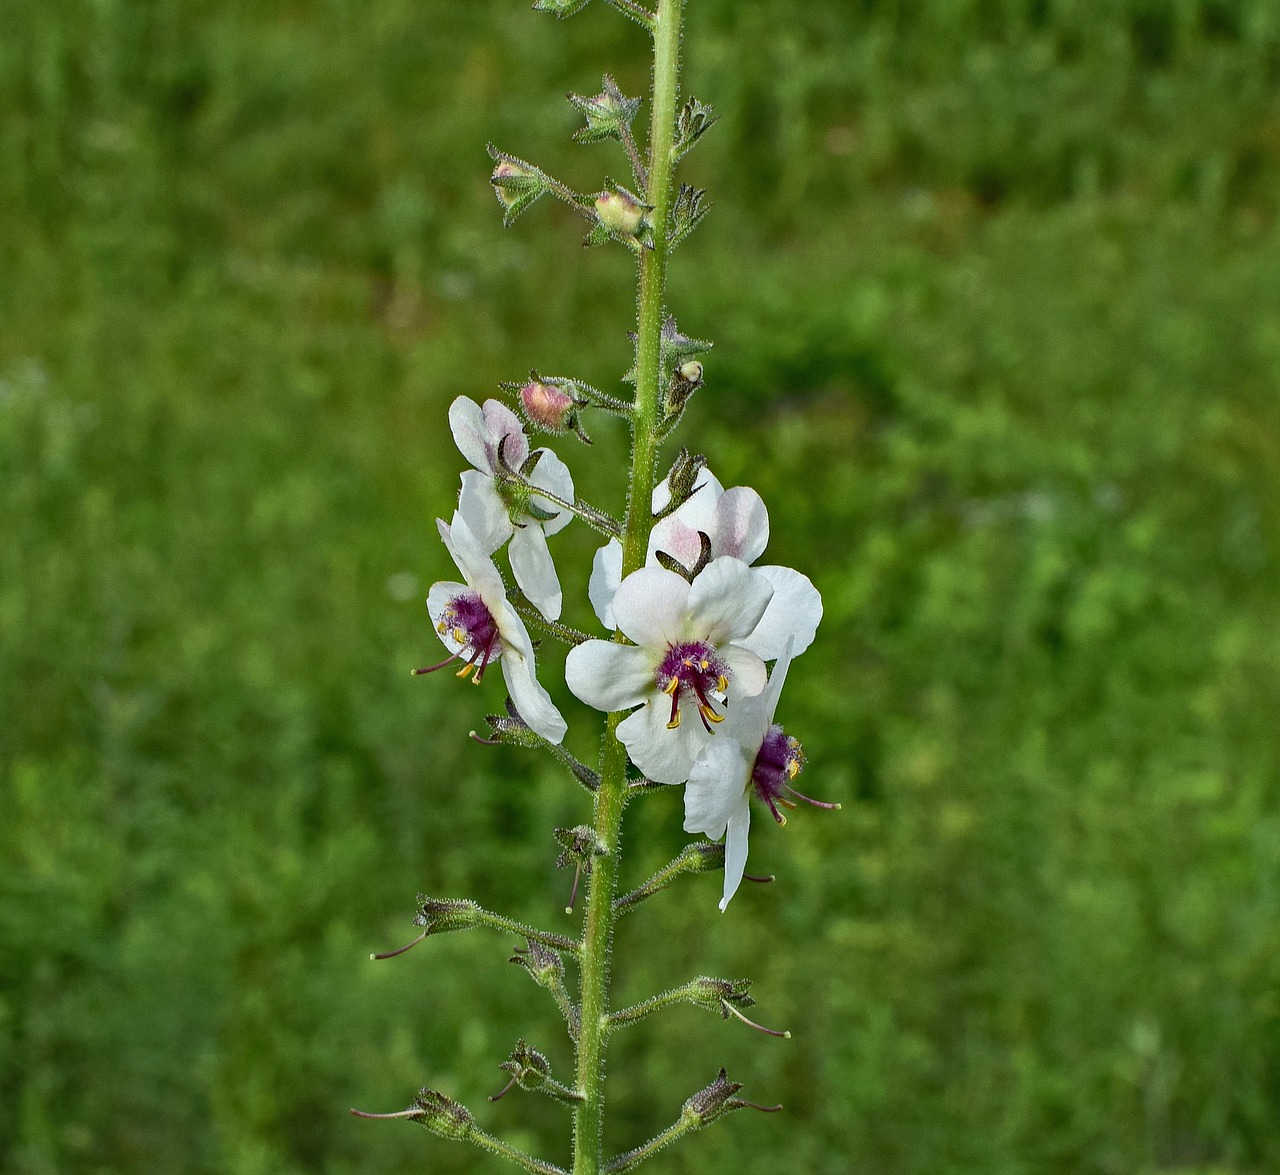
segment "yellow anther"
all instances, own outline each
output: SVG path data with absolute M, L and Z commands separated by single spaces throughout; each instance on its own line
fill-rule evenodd
M 797 760 L 793 759 L 788 762 L 786 770 L 788 778 L 794 780 L 800 772 L 800 765 Z
M 669 696 L 673 696 L 679 688 L 681 680 L 677 677 L 672 677 L 666 686 L 660 691 Z
M 723 721 L 726 715 L 718 714 L 708 705 L 704 704 L 699 704 L 699 710 L 707 720 L 713 723 L 718 723 Z
M 717 681 L 717 691 L 723 694 L 727 692 L 729 682 L 725 675 L 720 675 Z
M 459 627 L 455 627 L 452 631 L 452 637 L 459 645 L 466 645 L 466 635 L 463 629 Z
M 474 667 L 474 663 L 466 663 L 455 675 L 461 678 L 465 678 L 470 674 Z
M 679 727 L 681 719 L 680 711 L 676 709 L 674 716 L 667 724 L 667 729 L 675 729 Z
M 709 669 L 710 665 L 709 661 L 705 659 L 701 659 L 699 663 L 699 669 L 704 672 Z
M 447 631 L 447 623 L 442 619 L 436 626 L 437 632 L 442 635 Z

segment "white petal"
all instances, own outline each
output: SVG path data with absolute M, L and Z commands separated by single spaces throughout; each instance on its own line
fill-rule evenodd
M 759 494 L 749 487 L 734 487 L 723 494 L 716 504 L 710 532 L 713 556 L 730 555 L 750 564 L 760 557 L 767 545 L 769 536 L 769 521 L 767 509 Z
M 592 570 L 589 582 L 589 599 L 596 614 L 605 628 L 612 631 L 616 627 L 612 611 L 612 601 L 620 583 L 623 554 L 622 546 L 617 539 L 610 539 L 608 543 L 597 550 L 593 559 Z
M 720 645 L 718 652 L 729 668 L 730 685 L 728 693 L 731 703 L 736 700 L 761 694 L 766 685 L 767 673 L 764 661 L 753 652 L 739 645 Z
M 793 656 L 798 656 L 811 645 L 823 613 L 820 593 L 806 576 L 790 568 L 775 566 L 755 567 L 754 572 L 772 584 L 774 592 L 769 605 L 756 628 L 739 642 L 766 660 L 778 658 L 787 647 L 788 638 L 794 638 Z
M 517 712 L 529 727 L 553 744 L 560 744 L 567 730 L 567 725 L 545 689 L 535 678 L 533 656 L 522 656 L 504 648 L 502 659 L 503 676 Z
M 688 569 L 692 570 L 701 556 L 701 539 L 698 531 L 686 523 L 680 512 L 676 513 L 658 522 L 651 531 L 648 549 L 647 564 L 656 565 L 656 552 L 661 551 L 673 557 Z
M 646 567 L 633 572 L 623 580 L 613 598 L 612 609 L 616 626 L 629 638 L 642 647 L 660 648 L 681 638 L 690 600 L 690 584 L 676 573 L 657 567 Z
M 767 687 L 762 692 L 759 700 L 766 728 L 773 723 L 779 698 L 794 654 L 795 637 L 789 636 L 782 654 L 778 658 L 770 675 Z M 763 730 L 759 741 L 763 741 Z
M 507 511 L 496 490 L 493 478 L 475 469 L 462 472 L 458 511 L 464 522 L 486 554 L 492 554 L 511 536 L 513 528 Z
M 500 575 L 488 555 L 479 544 L 459 513 L 455 512 L 451 524 L 445 524 L 443 520 L 437 519 L 438 528 L 447 549 L 470 587 L 477 592 L 495 615 L 499 609 L 506 606 L 505 590 Z
M 496 399 L 488 399 L 483 406 L 483 417 L 494 462 L 496 466 L 498 444 L 504 437 L 503 456 L 508 467 L 517 470 L 528 456 L 529 448 L 521 419 L 507 406 Z
M 531 521 L 524 526 L 516 529 L 512 537 L 508 553 L 515 580 L 528 598 L 548 620 L 558 620 L 562 606 L 562 594 L 555 567 L 542 528 L 535 522 Z
M 656 689 L 652 656 L 642 649 L 601 640 L 589 640 L 573 648 L 566 659 L 565 672 L 568 688 L 582 701 L 605 712 L 629 709 L 644 702 Z
M 544 448 L 539 450 L 542 455 L 530 478 L 532 485 L 545 489 L 566 501 L 574 502 L 575 494 L 571 473 L 568 468 L 552 450 Z M 555 534 L 572 520 L 573 514 L 552 502 L 535 496 L 532 503 L 545 511 L 556 511 L 556 517 L 540 524 L 547 535 Z
M 626 746 L 632 762 L 648 778 L 657 783 L 676 784 L 685 782 L 699 753 L 712 736 L 707 733 L 694 713 L 683 715 L 683 721 L 674 730 L 667 727 L 670 711 L 667 696 L 657 696 L 617 726 L 617 736 Z
M 744 793 L 741 803 L 729 819 L 725 842 L 725 867 L 724 890 L 719 909 L 723 912 L 740 885 L 745 868 L 748 850 L 748 837 L 750 822 L 750 807 L 748 798 Z
M 683 827 L 686 832 L 703 833 L 715 841 L 724 835 L 730 815 L 741 801 L 748 785 L 749 766 L 744 760 L 742 749 L 734 739 L 722 737 L 719 731 L 700 753 L 691 770 L 684 794 L 685 817 Z
M 740 560 L 727 556 L 712 560 L 696 578 L 689 592 L 688 609 L 692 633 L 718 644 L 744 637 L 756 628 L 773 594 L 772 585 Z
M 470 590 L 465 584 L 446 581 L 441 581 L 432 585 L 429 591 L 426 604 L 433 626 L 439 626 L 443 614 L 451 599 Z M 453 637 L 450 629 L 442 632 L 437 628 L 437 632 L 450 653 L 457 653 L 466 646 L 460 644 Z
M 461 453 L 476 469 L 492 473 L 493 467 L 492 454 L 493 448 L 480 406 L 467 397 L 459 396 L 451 403 L 448 413 L 449 424 L 456 444 Z

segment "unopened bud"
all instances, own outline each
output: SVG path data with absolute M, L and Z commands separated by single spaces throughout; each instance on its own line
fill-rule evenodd
M 573 419 L 577 404 L 574 398 L 559 388 L 536 380 L 531 380 L 519 389 L 520 404 L 526 417 L 533 426 L 554 434 L 563 433 L 573 426 Z
M 628 194 L 622 191 L 604 191 L 594 200 L 598 223 L 610 232 L 620 236 L 635 236 L 643 224 L 644 211 L 641 205 Z
M 703 382 L 704 366 L 699 360 L 689 360 L 681 365 L 677 370 L 678 377 L 685 382 L 692 385 L 699 385 Z

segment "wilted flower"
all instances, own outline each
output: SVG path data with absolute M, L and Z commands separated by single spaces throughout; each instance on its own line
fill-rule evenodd
M 449 408 L 450 425 L 457 447 L 475 468 L 463 473 L 458 511 L 486 554 L 491 554 L 510 538 L 509 559 L 518 586 L 547 619 L 558 620 L 562 607 L 561 587 L 545 537 L 561 530 L 573 518 L 570 512 L 536 493 L 542 487 L 563 501 L 573 501 L 574 489 L 570 471 L 550 449 L 542 448 L 531 453 L 520 419 L 500 401 L 489 399 L 482 407 L 466 397 L 457 397 Z
M 779 807 L 792 807 L 797 799 L 828 809 L 840 806 L 810 799 L 789 786 L 802 769 L 804 758 L 799 742 L 773 721 L 778 701 L 792 658 L 792 645 L 789 641 L 766 686 L 758 695 L 745 698 L 732 708 L 719 738 L 703 747 L 691 769 L 685 792 L 685 832 L 701 832 L 714 839 L 725 837 L 724 891 L 719 908 L 723 911 L 741 883 L 747 857 L 751 793 L 764 802 L 779 823 L 787 822 Z
M 458 676 L 466 677 L 471 673 L 478 684 L 492 660 L 498 659 L 515 708 L 530 728 L 552 743 L 561 743 L 567 726 L 545 690 L 536 680 L 532 642 L 521 618 L 509 605 L 500 574 L 457 512 L 451 525 L 437 519 L 440 535 L 466 583 L 438 582 L 431 587 L 427 601 L 428 612 L 451 656 L 439 664 L 414 672 L 425 673 L 439 669 L 462 656 L 466 661 Z
M 768 582 L 736 558 L 726 557 L 712 561 L 692 585 L 678 574 L 659 567 L 643 567 L 625 578 L 612 599 L 613 613 L 619 629 L 636 644 L 631 646 L 593 639 L 572 649 L 565 664 L 568 687 L 583 701 L 606 712 L 642 707 L 620 724 L 616 735 L 626 746 L 632 762 L 652 781 L 673 784 L 684 782 L 697 755 L 738 700 L 761 692 L 768 678 L 763 660 L 744 645 L 766 610 L 773 591 Z

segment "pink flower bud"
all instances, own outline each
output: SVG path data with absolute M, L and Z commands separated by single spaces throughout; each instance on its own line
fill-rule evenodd
M 572 426 L 576 405 L 574 399 L 560 388 L 537 381 L 530 381 L 522 386 L 519 392 L 521 407 L 532 425 L 552 433 L 561 433 Z
M 623 192 L 613 191 L 604 191 L 598 196 L 595 202 L 596 215 L 599 223 L 611 232 L 624 236 L 634 236 L 641 226 L 644 218 L 643 208 L 633 199 Z

